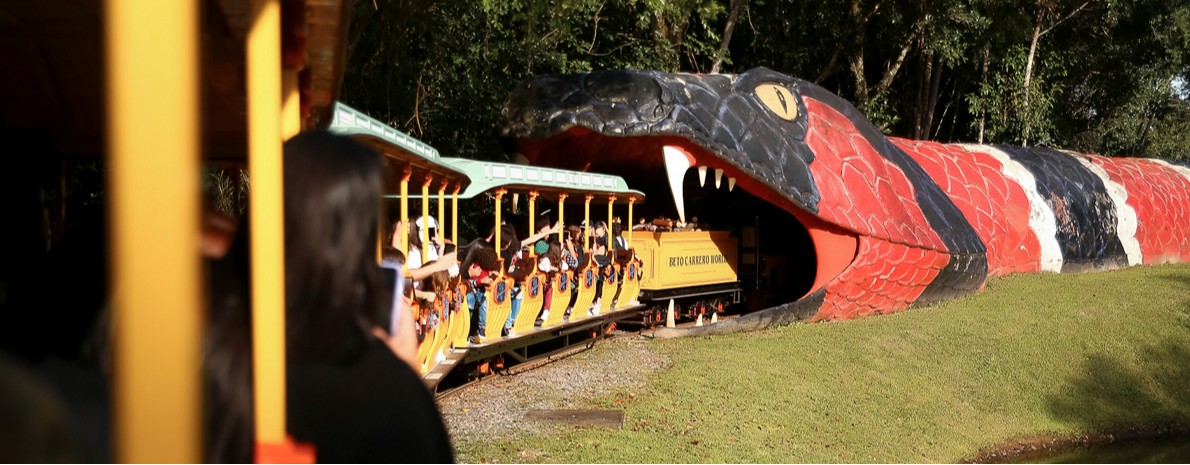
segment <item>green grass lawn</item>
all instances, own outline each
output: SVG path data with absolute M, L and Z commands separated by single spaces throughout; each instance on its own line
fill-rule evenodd
M 1190 423 L 1190 264 L 1075 275 L 1020 275 L 991 280 L 980 294 L 895 314 L 839 323 L 801 324 L 756 333 L 651 342 L 654 350 L 671 355 L 675 365 L 651 378 L 646 387 L 590 401 L 593 408 L 626 410 L 624 429 L 550 427 L 540 434 L 519 432 L 497 440 L 457 444 L 460 461 L 625 462 L 951 462 L 973 457 L 979 449 L 1015 437 L 1049 433 L 1066 434 L 1120 430 L 1133 427 Z

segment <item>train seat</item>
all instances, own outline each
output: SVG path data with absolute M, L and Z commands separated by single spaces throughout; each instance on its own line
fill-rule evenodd
M 531 272 L 521 281 L 523 301 L 512 329 L 517 333 L 522 333 L 533 330 L 535 322 L 543 307 L 546 287 L 548 283 L 547 276 L 534 265 Z M 536 262 L 540 257 L 527 259 Z
M 599 278 L 598 269 L 588 254 L 586 266 L 580 266 L 579 272 L 578 289 L 578 294 L 571 313 L 570 321 L 575 321 L 584 318 L 588 315 L 588 311 L 595 298 L 597 290 L 597 283 Z
M 621 279 L 621 289 L 618 297 L 616 301 L 616 309 L 622 309 L 638 303 L 640 288 L 640 278 L 643 272 L 640 260 L 636 258 L 634 254 L 630 254 L 628 260 L 622 265 L 623 275 Z M 635 251 L 629 249 L 630 253 Z
M 504 326 L 511 312 L 511 295 L 515 281 L 501 273 L 489 286 L 485 297 L 487 301 L 487 309 L 485 327 L 485 336 L 480 338 L 480 343 L 490 339 L 499 339 Z
M 452 341 L 454 346 L 459 348 L 467 346 L 467 338 L 470 332 L 470 310 L 467 305 L 466 296 L 466 284 L 460 282 L 453 293 L 452 297 L 455 301 L 452 317 L 455 321 L 452 325 L 453 331 Z
M 613 263 L 603 268 L 600 278 L 603 280 L 602 294 L 598 310 L 599 313 L 608 313 L 611 309 L 615 300 L 619 293 L 621 281 L 618 277 L 620 270 L 620 265 L 617 263 Z

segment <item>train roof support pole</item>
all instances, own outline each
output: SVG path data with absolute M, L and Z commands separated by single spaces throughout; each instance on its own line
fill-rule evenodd
M 594 197 L 594 194 L 585 194 L 585 205 L 584 228 L 583 234 L 584 236 L 584 247 L 587 251 L 591 249 L 590 238 L 591 233 L 590 210 L 590 204 Z
M 300 110 L 300 93 L 299 70 L 295 69 L 284 69 L 282 72 L 282 82 L 283 102 L 281 123 L 282 125 L 282 140 L 286 141 L 300 133 L 302 125 Z
M 402 265 L 402 270 L 406 275 L 408 272 L 408 226 L 407 222 L 409 217 L 408 192 L 408 186 L 412 173 L 412 168 L 411 164 L 405 163 L 403 170 L 403 175 L 400 184 L 400 222 L 404 222 L 406 226 L 397 230 L 394 234 L 394 241 L 399 241 L 402 254 L 405 259 Z
M 534 190 L 529 193 L 529 234 L 532 235 L 536 234 L 535 223 L 536 217 L 535 202 L 539 195 L 538 191 Z M 535 249 L 536 249 L 535 244 L 530 247 L 530 257 L 536 257 Z
M 568 195 L 565 191 L 558 194 L 558 202 L 559 214 L 558 219 L 564 223 L 565 220 L 564 211 L 565 200 L 567 199 Z M 563 239 L 563 232 L 565 228 L 561 228 L 563 229 L 558 231 L 558 240 L 560 244 L 564 244 Z
M 614 259 L 615 255 L 613 248 L 612 227 L 614 222 L 613 211 L 613 207 L 614 203 L 617 198 L 615 195 L 608 195 L 608 221 L 605 230 L 605 236 L 607 251 Z
M 110 0 L 103 2 L 106 58 L 107 146 L 111 162 L 108 177 L 111 199 L 108 208 L 112 311 L 113 326 L 121 329 L 114 341 L 115 362 L 113 407 L 115 460 L 119 462 L 190 463 L 202 461 L 202 318 L 201 263 L 198 248 L 200 225 L 200 86 L 199 2 L 192 0 L 161 2 L 157 0 Z M 275 127 L 273 141 L 280 151 L 279 131 Z
M 429 188 L 432 182 L 433 175 L 427 169 L 421 191 L 422 206 L 421 210 L 422 216 L 421 220 L 423 225 L 420 228 L 421 250 L 420 250 L 422 266 L 429 261 L 429 230 L 430 220 L 429 199 Z
M 438 214 L 437 218 L 438 222 L 438 227 L 436 232 L 440 238 L 444 241 L 446 237 L 445 226 L 446 222 L 445 213 L 445 191 L 449 184 L 449 180 L 443 176 L 438 191 L 437 201 L 438 206 L 437 210 Z M 445 253 L 445 249 L 441 253 Z
M 251 26 L 247 35 L 247 73 L 249 170 L 252 176 L 251 225 L 253 324 L 253 346 L 255 393 L 256 454 L 258 461 L 285 455 L 287 450 L 286 421 L 285 320 L 283 182 L 282 135 L 282 94 L 280 26 L 280 0 L 252 0 L 251 5 Z
M 633 228 L 635 224 L 633 214 L 633 208 L 635 200 L 635 196 L 628 196 L 628 211 L 627 232 L 627 242 L 630 249 L 632 246 L 632 242 Z
M 458 250 L 458 194 L 461 189 L 461 181 L 456 181 L 452 194 L 452 222 L 451 237 L 452 241 L 456 246 L 456 250 Z
M 498 258 L 502 258 L 501 253 L 502 245 L 501 240 L 502 220 L 501 203 L 503 196 L 507 193 L 507 189 L 501 188 L 496 190 L 495 201 L 495 219 L 494 246 Z M 503 266 L 501 266 L 501 272 L 503 272 Z

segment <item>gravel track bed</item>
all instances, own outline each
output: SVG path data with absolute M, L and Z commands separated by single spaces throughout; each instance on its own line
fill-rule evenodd
M 657 354 L 650 349 L 650 341 L 639 337 L 627 337 L 621 339 L 599 342 L 592 348 L 533 369 L 506 376 L 502 375 L 438 401 L 438 405 L 452 439 L 456 445 L 478 439 L 490 440 L 508 437 L 521 432 L 540 432 L 536 425 L 522 421 L 522 417 L 528 410 L 551 409 L 587 409 L 593 407 L 593 399 L 618 391 L 631 390 L 644 384 L 650 374 L 669 366 L 671 362 L 668 356 Z

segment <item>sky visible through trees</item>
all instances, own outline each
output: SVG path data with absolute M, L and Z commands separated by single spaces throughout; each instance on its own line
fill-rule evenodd
M 716 68 L 730 74 L 761 66 L 820 84 L 852 102 L 888 135 L 937 141 L 1048 146 L 1098 154 L 1190 160 L 1190 2 L 1163 0 L 487 0 L 481 1 L 355 0 L 342 101 L 436 146 L 444 155 L 497 160 L 508 159 L 492 131 L 507 94 L 523 79 L 532 75 L 626 68 L 706 73 Z

